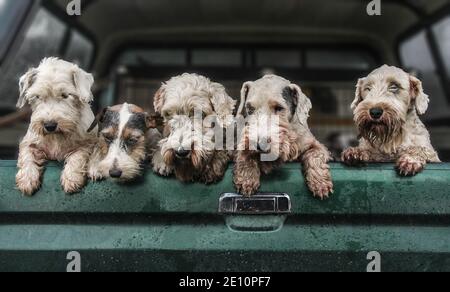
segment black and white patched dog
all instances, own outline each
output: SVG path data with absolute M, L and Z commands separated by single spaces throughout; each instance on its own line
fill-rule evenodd
M 155 129 L 157 122 L 156 118 L 150 116 L 144 110 L 137 106 L 125 103 L 105 109 L 92 126 L 99 123 L 99 136 L 97 145 L 91 157 L 89 165 L 89 177 L 95 181 L 107 178 L 112 178 L 121 181 L 127 181 L 134 180 L 142 174 L 143 166 L 155 149 L 158 142 L 161 138 L 159 132 Z

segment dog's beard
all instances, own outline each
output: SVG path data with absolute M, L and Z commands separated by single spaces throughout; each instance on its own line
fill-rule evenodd
M 355 116 L 355 121 L 358 127 L 360 135 L 369 142 L 372 146 L 377 147 L 383 146 L 385 148 L 391 145 L 395 148 L 397 141 L 402 137 L 405 120 L 401 118 L 402 115 L 394 110 L 390 109 L 385 109 L 381 119 L 375 121 L 370 116 L 369 112 L 366 108 L 365 110 L 359 110 Z
M 270 136 L 271 142 L 269 143 L 270 147 L 270 156 L 276 158 L 271 162 L 278 163 L 282 163 L 292 161 L 298 158 L 300 151 L 297 144 L 298 135 L 295 131 L 291 130 L 289 126 L 289 122 L 284 122 L 280 121 L 280 123 L 278 127 L 272 130 L 273 131 Z M 238 149 L 242 151 L 246 154 L 253 157 L 261 156 L 263 154 L 269 154 L 267 153 L 262 153 L 256 149 L 258 144 L 258 142 L 252 140 L 252 138 L 259 138 L 257 137 L 251 137 L 250 132 L 252 131 L 252 127 L 248 126 L 243 130 L 243 135 L 241 139 L 239 144 Z
M 214 151 L 210 150 L 195 149 L 191 151 L 190 156 L 186 158 L 178 158 L 176 155 L 175 150 L 171 149 L 165 149 L 162 154 L 165 164 L 169 166 L 174 168 L 175 176 L 180 180 L 184 182 L 190 182 L 196 179 L 196 176 L 203 171 L 203 170 L 211 161 L 214 155 Z
M 215 152 L 214 132 L 209 131 L 210 129 L 199 127 L 192 134 L 192 129 L 194 129 L 195 125 L 190 125 L 190 120 L 185 122 L 185 129 L 177 129 L 176 131 L 169 133 L 168 137 L 160 141 L 161 153 L 164 161 L 166 165 L 174 169 L 175 174 L 178 179 L 185 182 L 189 182 L 195 180 L 197 177 L 214 158 Z M 176 150 L 180 145 L 179 140 L 182 141 L 181 145 L 191 153 L 186 157 L 177 157 Z
M 64 119 L 58 119 L 60 120 L 55 120 L 58 124 L 57 129 L 53 132 L 47 132 L 44 126 L 44 120 L 37 120 L 32 122 L 31 127 L 33 131 L 34 132 L 38 135 L 42 137 L 48 136 L 51 135 L 58 135 L 63 137 L 66 138 L 70 137 L 77 132 L 77 124 L 72 121 L 71 121 Z
M 297 142 L 298 138 L 298 134 L 294 131 L 289 128 L 289 123 L 285 123 L 281 122 L 280 125 L 280 136 L 279 134 L 280 140 L 279 142 L 280 146 L 280 150 L 279 154 L 282 161 L 285 162 L 289 162 L 294 160 L 298 158 L 300 151 Z
M 141 176 L 144 168 L 144 164 L 146 157 L 145 149 L 145 145 L 139 145 L 134 147 L 136 148 L 130 153 L 128 155 L 129 158 L 125 160 L 122 164 L 121 162 L 120 167 L 123 172 L 122 176 L 120 181 L 125 182 L 130 182 L 135 180 Z
M 214 155 L 214 151 L 207 150 L 201 149 L 196 149 L 192 151 L 191 156 L 191 161 L 193 168 L 199 171 L 201 171 L 205 168 L 208 163 L 210 163 Z

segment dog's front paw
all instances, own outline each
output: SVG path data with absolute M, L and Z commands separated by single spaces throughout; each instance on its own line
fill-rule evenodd
M 27 196 L 31 196 L 35 194 L 39 189 L 41 185 L 40 176 L 40 175 L 39 171 L 35 170 L 27 172 L 21 169 L 22 170 L 19 170 L 16 176 L 16 184 L 17 188 L 21 191 L 23 195 Z
M 350 148 L 346 150 L 345 150 L 342 155 L 342 161 L 346 164 L 352 166 L 360 165 L 361 164 L 368 163 L 370 160 L 370 156 L 368 152 L 359 148 Z
M 422 162 L 415 159 L 411 157 L 406 156 L 402 156 L 398 161 L 397 164 L 397 168 L 400 175 L 405 176 L 414 176 L 421 172 L 422 172 L 425 167 L 425 163 Z
M 163 162 L 157 162 L 153 161 L 153 171 L 157 174 L 161 176 L 166 177 L 170 176 L 173 172 L 174 169 L 173 168 L 168 166 Z
M 312 182 L 308 183 L 308 187 L 313 194 L 315 198 L 316 197 L 322 200 L 328 199 L 333 192 L 333 183 L 330 178 L 330 180 L 325 180 Z
M 101 181 L 105 179 L 105 176 L 98 170 L 94 169 L 90 169 L 88 173 L 88 176 L 90 180 L 94 182 Z
M 66 171 L 64 171 L 61 177 L 61 184 L 65 193 L 70 194 L 72 194 L 80 192 L 83 187 L 85 186 L 86 182 L 86 178 L 83 174 L 79 173 L 69 173 Z
M 254 180 L 246 179 L 248 180 L 235 181 L 235 186 L 238 193 L 246 197 L 250 197 L 256 193 L 259 190 L 260 186 L 260 181 L 258 180 Z

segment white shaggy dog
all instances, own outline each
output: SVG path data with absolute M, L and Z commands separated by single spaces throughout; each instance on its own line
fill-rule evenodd
M 428 162 L 440 162 L 438 155 L 431 143 L 429 134 L 419 117 L 427 111 L 430 98 L 424 93 L 421 81 L 400 69 L 385 65 L 374 71 L 368 76 L 359 80 L 357 86 L 355 99 L 351 107 L 354 111 L 354 118 L 361 136 L 360 146 L 348 149 L 342 154 L 342 159 L 346 164 L 353 165 L 370 162 L 396 162 L 399 173 L 405 176 L 412 176 L 422 171 Z
M 47 160 L 65 161 L 65 166 L 61 178 L 62 187 L 66 193 L 76 193 L 85 185 L 88 160 L 96 134 L 94 130 L 90 135 L 87 131 L 95 117 L 89 104 L 93 99 L 91 88 L 94 82 L 93 76 L 85 72 L 76 65 L 56 58 L 45 58 L 37 68 L 30 69 L 25 75 L 20 78 L 20 96 L 17 105 L 20 109 L 28 103 L 32 109 L 31 122 L 27 133 L 20 145 L 20 150 L 18 162 L 18 172 L 16 176 L 16 183 L 19 190 L 25 195 L 31 196 L 40 188 L 44 165 Z
M 160 148 L 153 157 L 153 166 L 156 173 L 165 176 L 173 174 L 181 181 L 186 182 L 198 181 L 208 184 L 216 182 L 222 179 L 228 165 L 229 159 L 227 151 L 218 149 L 216 142 L 211 136 L 212 124 L 208 124 L 204 118 L 216 119 L 218 128 L 227 128 L 233 121 L 233 113 L 236 103 L 226 92 L 225 88 L 221 84 L 212 82 L 208 78 L 195 74 L 184 74 L 171 79 L 161 87 L 155 96 L 154 103 L 155 111 L 164 117 L 165 128 L 163 134 L 164 138 L 160 143 Z
M 238 149 L 235 159 L 234 176 L 234 183 L 238 191 L 245 196 L 250 196 L 256 193 L 260 187 L 260 179 L 262 174 L 269 174 L 284 163 L 291 162 L 298 162 L 302 164 L 307 185 L 315 197 L 326 200 L 333 191 L 333 184 L 328 163 L 331 158 L 328 150 L 314 136 L 311 132 L 307 122 L 312 105 L 310 99 L 304 94 L 299 86 L 281 77 L 273 75 L 267 75 L 257 81 L 245 83 L 242 88 L 240 105 L 237 115 L 246 117 L 247 124 L 240 138 Z M 270 154 L 275 154 L 275 159 L 268 161 L 263 161 L 262 154 Z M 272 122 L 278 119 L 278 123 Z

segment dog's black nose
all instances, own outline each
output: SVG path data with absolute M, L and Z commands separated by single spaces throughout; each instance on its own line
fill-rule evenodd
M 112 178 L 120 178 L 122 176 L 123 172 L 121 170 L 117 169 L 111 169 L 109 173 Z
M 188 157 L 191 152 L 192 151 L 181 149 L 179 150 L 178 150 L 175 152 L 176 156 L 180 158 L 184 158 Z
M 268 140 L 263 140 L 258 143 L 257 148 L 258 151 L 261 152 L 265 153 L 270 152 L 271 147 L 270 142 L 271 144 L 271 139 L 266 139 Z
M 46 122 L 44 123 L 44 127 L 47 132 L 52 132 L 56 131 L 57 127 L 58 127 L 58 123 L 52 121 L 50 122 Z
M 384 112 L 383 109 L 379 108 L 372 108 L 370 111 L 370 115 L 373 119 L 377 120 L 381 118 L 382 117 Z

